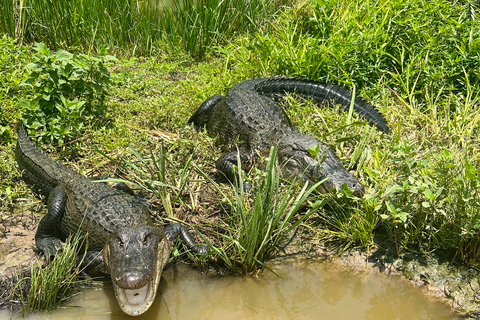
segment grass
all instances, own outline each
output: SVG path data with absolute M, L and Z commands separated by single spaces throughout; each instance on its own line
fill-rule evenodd
M 98 1 L 90 0 L 60 1 L 38 0 L 5 0 L 0 7 L 1 18 L 0 32 L 16 38 L 23 42 L 45 42 L 53 48 L 81 48 L 85 50 L 93 49 L 101 51 L 107 47 L 121 47 L 133 54 L 150 54 L 158 41 L 166 41 L 174 47 L 182 47 L 187 51 L 197 56 L 204 56 L 207 46 L 219 44 L 236 34 L 245 32 L 254 28 L 261 16 L 269 14 L 270 0 L 256 0 L 247 2 L 238 0 L 232 1 L 209 0 L 205 1 L 171 1 L 102 0 Z
M 58 307 L 62 302 L 70 297 L 75 293 L 74 289 L 81 281 L 77 279 L 82 270 L 80 266 L 83 260 L 82 258 L 78 259 L 77 256 L 83 240 L 79 233 L 67 240 L 63 249 L 46 267 L 42 267 L 36 264 L 32 265 L 30 272 L 26 275 L 20 275 L 12 291 L 10 300 L 14 300 L 21 301 L 22 311 L 23 315 L 36 311 L 44 310 L 49 311 Z
M 287 238 L 292 236 L 292 232 L 313 213 L 320 209 L 329 201 L 329 197 L 321 198 L 308 208 L 301 212 L 307 205 L 307 199 L 324 180 L 312 186 L 305 184 L 302 189 L 298 191 L 298 185 L 294 181 L 285 186 L 281 185 L 279 173 L 277 171 L 277 149 L 272 146 L 264 172 L 259 178 L 258 185 L 251 195 L 245 192 L 243 183 L 244 175 L 239 161 L 238 168 L 239 180 L 235 188 L 233 200 L 221 190 L 204 172 L 200 171 L 207 180 L 219 190 L 226 202 L 224 210 L 228 215 L 220 227 L 225 230 L 221 234 L 223 244 L 220 248 L 212 247 L 216 256 L 231 272 L 236 273 L 250 274 L 259 272 L 266 266 L 266 262 L 285 246 Z

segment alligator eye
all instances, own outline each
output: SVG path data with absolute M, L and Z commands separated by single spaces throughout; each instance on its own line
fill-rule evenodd
M 147 244 L 151 236 L 150 234 L 146 234 L 146 236 L 145 234 L 142 241 L 144 245 L 148 245 Z
M 124 247 L 124 243 L 121 238 L 117 238 L 117 243 L 119 247 L 123 248 Z

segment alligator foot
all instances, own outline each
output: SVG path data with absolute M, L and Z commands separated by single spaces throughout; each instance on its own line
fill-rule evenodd
M 135 194 L 133 190 L 126 184 L 122 182 L 103 182 L 105 183 L 109 186 L 118 190 L 124 191 L 125 192 L 131 195 L 135 196 Z M 96 177 L 91 177 L 90 180 L 95 181 L 103 180 L 116 179 L 114 178 L 113 178 L 105 176 L 94 176 Z
M 175 242 L 176 238 L 180 237 L 181 241 L 191 250 L 197 254 L 204 255 L 208 253 L 210 249 L 208 245 L 201 245 L 196 243 L 193 237 L 187 230 L 183 225 L 177 224 L 169 224 L 164 227 L 164 232 L 167 239 L 170 243 Z
M 36 238 L 36 245 L 37 247 L 45 257 L 47 264 L 55 257 L 57 253 L 61 251 L 63 248 L 63 244 L 60 240 L 60 239 L 53 237 L 43 237 L 39 238 Z

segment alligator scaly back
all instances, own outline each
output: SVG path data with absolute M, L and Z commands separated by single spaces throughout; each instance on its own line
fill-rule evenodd
M 252 89 L 261 94 L 271 97 L 278 95 L 284 95 L 288 93 L 293 93 L 305 99 L 312 99 L 317 103 L 321 105 L 340 104 L 343 111 L 348 111 L 352 99 L 352 95 L 351 91 L 341 86 L 334 84 L 326 84 L 310 80 L 306 80 L 291 78 L 274 77 L 272 78 L 256 79 L 251 81 Z M 387 123 L 383 116 L 372 104 L 357 96 L 355 98 L 353 107 L 359 116 L 378 128 L 382 132 L 387 133 L 390 131 Z
M 46 196 L 56 187 L 61 179 L 67 179 L 77 174 L 72 170 L 68 169 L 50 158 L 37 148 L 34 144 L 28 137 L 25 127 L 20 124 L 18 131 L 18 138 L 15 155 L 16 160 L 22 172 L 22 176 L 26 183 L 30 186 L 37 192 Z

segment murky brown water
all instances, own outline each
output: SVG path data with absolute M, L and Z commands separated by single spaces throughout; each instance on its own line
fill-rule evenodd
M 397 319 L 457 319 L 448 307 L 425 296 L 420 289 L 407 284 L 398 277 L 393 276 L 368 274 L 360 275 L 323 262 L 305 261 L 278 265 L 273 268 L 282 278 L 278 278 L 270 272 L 266 272 L 258 279 L 250 277 L 224 277 L 207 275 L 183 265 L 168 268 L 164 273 L 156 303 L 149 311 L 136 319 L 312 319 L 370 319 Z M 73 319 L 77 320 L 92 319 L 133 319 L 122 313 L 117 304 L 111 288 L 104 287 L 87 289 L 67 303 L 64 308 L 51 313 L 39 313 L 30 316 L 26 319 Z M 0 320 L 9 318 L 6 313 L 0 314 Z

